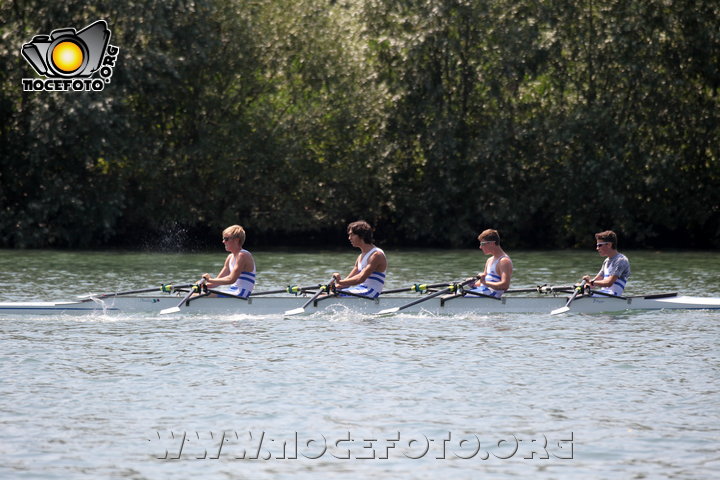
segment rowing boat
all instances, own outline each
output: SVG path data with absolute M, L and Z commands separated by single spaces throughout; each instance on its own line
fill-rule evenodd
M 40 315 L 115 314 L 158 314 L 163 310 L 175 308 L 182 297 L 175 293 L 148 295 L 106 295 L 74 301 L 48 302 L 0 302 L 0 315 L 11 314 Z M 569 293 L 556 294 L 545 294 L 518 296 L 507 294 L 501 299 L 484 297 L 447 295 L 428 299 L 402 311 L 437 314 L 549 313 L 566 305 Z M 630 310 L 720 310 L 720 297 L 703 297 L 679 295 L 674 293 L 642 296 L 614 297 L 587 295 L 578 296 L 573 301 L 571 311 L 577 313 L 592 313 L 615 312 Z M 301 308 L 309 298 L 302 295 L 267 295 L 244 299 L 228 297 L 205 297 L 195 298 L 183 304 L 180 313 L 211 314 L 281 315 L 285 312 Z M 305 313 L 349 311 L 364 314 L 376 314 L 384 310 L 407 305 L 423 295 L 386 295 L 376 299 L 331 296 L 318 298 L 305 308 Z

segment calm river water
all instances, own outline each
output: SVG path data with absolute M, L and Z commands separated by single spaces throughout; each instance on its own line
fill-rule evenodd
M 622 313 L 610 315 L 477 315 L 439 317 L 404 314 L 382 319 L 350 315 L 324 314 L 287 318 L 238 316 L 56 317 L 0 316 L 0 479 L 188 479 L 192 478 L 267 479 L 367 478 L 538 479 L 718 478 L 720 467 L 720 311 Z M 106 252 L 0 251 L 0 301 L 71 299 L 77 295 L 196 280 L 203 271 L 217 272 L 224 258 L 221 248 L 216 254 L 169 254 Z M 720 252 L 628 252 L 633 272 L 627 294 L 675 292 L 720 297 Z M 259 290 L 325 282 L 333 271 L 348 271 L 357 254 L 350 249 L 330 252 L 256 252 Z M 484 258 L 480 251 L 389 251 L 388 288 L 461 279 L 480 271 Z M 515 265 L 514 287 L 569 283 L 598 270 L 602 259 L 591 249 L 587 251 L 511 252 Z

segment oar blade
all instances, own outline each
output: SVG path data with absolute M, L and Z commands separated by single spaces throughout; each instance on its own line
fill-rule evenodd
M 570 310 L 570 305 L 580 293 L 582 293 L 584 288 L 586 284 L 586 280 L 582 280 L 582 282 L 576 287 L 574 292 L 564 307 L 556 309 L 551 311 L 551 315 L 555 315 L 564 313 Z
M 395 313 L 399 311 L 400 309 L 400 307 L 394 307 L 386 309 L 377 312 L 377 315 L 387 315 Z
M 180 312 L 180 309 L 177 305 L 176 307 L 167 308 L 160 311 L 160 315 L 164 315 L 176 313 Z
M 315 293 L 311 299 L 306 302 L 303 306 L 292 310 L 285 311 L 284 316 L 292 316 L 302 314 L 305 312 L 305 308 L 309 305 L 317 300 L 323 292 L 330 290 L 335 281 L 334 276 L 330 281 L 326 287 L 319 285 L 319 290 Z
M 422 303 L 431 299 L 455 290 L 456 286 L 460 288 L 474 281 L 474 277 L 466 280 L 458 285 L 459 284 L 450 284 L 454 286 L 452 286 L 447 288 L 431 294 L 420 299 L 416 300 L 404 305 L 383 310 L 377 313 L 377 315 L 384 315 L 397 312 L 421 303 Z

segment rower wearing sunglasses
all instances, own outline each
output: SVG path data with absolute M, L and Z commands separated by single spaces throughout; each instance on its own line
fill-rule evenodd
M 232 295 L 247 298 L 254 288 L 256 276 L 255 262 L 251 253 L 243 248 L 246 237 L 243 227 L 239 225 L 232 225 L 223 231 L 222 241 L 228 254 L 223 267 L 217 277 L 213 277 L 207 272 L 202 277 L 206 280 L 207 288 L 214 288 L 221 287 L 223 292 Z
M 598 287 L 600 292 L 614 295 L 621 296 L 627 283 L 630 273 L 630 263 L 627 257 L 617 251 L 617 236 L 615 232 L 609 230 L 595 234 L 596 242 L 596 249 L 601 256 L 606 257 L 598 274 L 593 277 L 586 275 L 582 278 L 593 288 Z
M 478 237 L 479 243 L 479 247 L 485 255 L 490 255 L 486 262 L 485 267 L 483 272 L 478 274 L 478 280 L 470 291 L 499 298 L 509 288 L 513 271 L 513 266 L 510 257 L 505 253 L 500 244 L 500 237 L 498 231 L 493 229 L 485 229 Z

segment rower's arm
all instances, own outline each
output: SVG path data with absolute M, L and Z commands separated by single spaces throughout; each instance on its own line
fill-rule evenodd
M 203 276 L 208 281 L 208 287 L 213 287 L 221 285 L 230 285 L 236 282 L 240 275 L 244 271 L 252 271 L 252 261 L 250 256 L 245 253 L 240 253 L 239 257 L 234 269 L 230 270 L 229 266 L 231 257 L 229 255 L 222 270 L 216 278 L 212 278 L 206 273 L 207 277 Z
M 379 252 L 375 252 L 370 258 L 368 263 L 362 271 L 358 271 L 357 264 L 346 278 L 340 280 L 336 280 L 336 285 L 338 288 L 342 288 L 362 284 L 373 272 L 378 271 L 385 272 L 387 265 L 386 257 Z
M 358 270 L 357 266 L 360 259 L 357 260 L 350 273 L 342 280 L 342 275 L 338 272 L 333 273 L 333 277 L 335 281 L 335 286 L 339 287 L 343 287 L 348 286 L 345 282 L 350 278 L 352 278 L 358 274 Z
M 618 278 L 618 275 L 611 275 L 605 278 L 599 275 L 594 278 L 596 279 L 591 280 L 590 285 L 593 287 L 602 287 L 600 288 L 611 287 L 615 283 Z
M 583 276 L 582 278 L 589 286 L 594 287 L 602 287 L 611 286 L 615 281 L 618 277 L 614 275 L 608 278 L 608 279 L 612 278 L 612 281 L 608 283 L 604 278 L 602 270 L 593 277 L 588 275 Z

